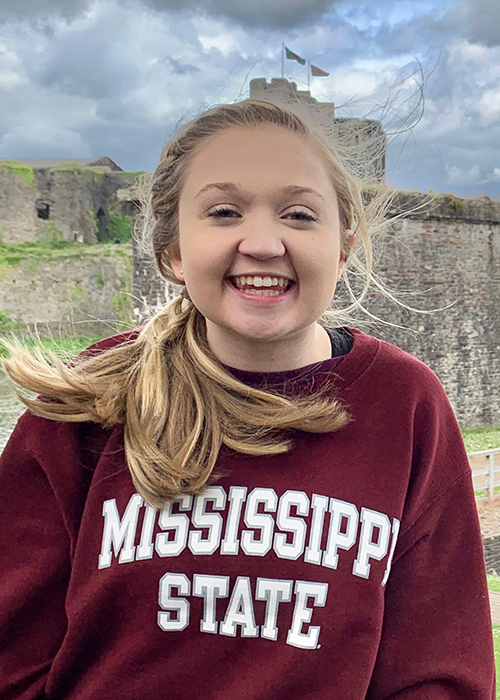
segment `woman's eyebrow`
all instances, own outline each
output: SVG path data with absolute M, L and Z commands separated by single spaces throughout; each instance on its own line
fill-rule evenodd
M 318 197 L 326 202 L 326 198 L 316 190 L 312 188 L 308 187 L 294 185 L 290 185 L 283 188 L 283 191 L 290 194 L 310 194 Z
M 218 182 L 214 183 L 210 183 L 201 188 L 196 195 L 195 199 L 204 193 L 212 189 L 216 189 L 222 191 L 236 191 L 240 192 L 242 189 L 233 183 L 227 182 Z
M 231 182 L 217 182 L 215 183 L 210 183 L 201 188 L 194 198 L 195 199 L 211 189 L 216 189 L 225 192 L 237 193 L 249 197 L 251 194 L 243 188 Z M 277 194 L 281 193 L 290 194 L 310 194 L 319 198 L 325 202 L 325 198 L 316 190 L 312 188 L 295 185 L 289 185 L 277 190 Z

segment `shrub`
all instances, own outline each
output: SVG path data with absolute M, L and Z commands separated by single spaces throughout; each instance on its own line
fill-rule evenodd
M 127 215 L 122 215 L 115 213 L 110 213 L 109 216 L 111 222 L 108 228 L 109 234 L 109 239 L 112 240 L 116 238 L 120 239 L 120 243 L 131 241 L 133 229 L 132 217 Z
M 0 336 L 5 335 L 9 333 L 17 331 L 18 324 L 11 318 L 9 313 L 5 311 L 0 311 Z
M 468 205 L 466 201 L 457 197 L 451 193 L 444 196 L 444 203 L 455 212 L 464 212 L 468 210 Z

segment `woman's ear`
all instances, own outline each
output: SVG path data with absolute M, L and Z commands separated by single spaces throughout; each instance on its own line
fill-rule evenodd
M 355 240 L 355 234 L 351 229 L 347 229 L 343 235 L 345 242 L 343 246 L 345 252 L 341 252 L 338 269 L 337 282 L 339 281 L 344 271 L 347 259 L 354 244 Z
M 170 264 L 175 276 L 181 283 L 185 282 L 182 266 L 182 260 L 180 252 L 177 248 L 167 252 L 168 253 Z
M 345 247 L 347 250 L 347 254 L 345 257 L 346 260 L 355 242 L 355 234 L 352 229 L 348 229 L 344 232 L 344 236 L 346 243 L 345 242 Z

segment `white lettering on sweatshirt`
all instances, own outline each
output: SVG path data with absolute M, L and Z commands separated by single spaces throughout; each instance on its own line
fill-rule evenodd
M 351 549 L 355 555 L 351 574 L 368 580 L 373 574 L 373 563 L 385 560 L 384 567 L 375 567 L 382 586 L 387 582 L 400 526 L 399 520 L 372 509 L 320 494 L 309 496 L 304 491 L 288 490 L 280 496 L 270 487 L 257 487 L 248 492 L 246 487 L 231 486 L 228 493 L 221 485 L 209 486 L 200 496 L 182 494 L 159 510 L 145 503 L 139 494 L 133 494 L 121 515 L 115 499 L 106 500 L 101 507 L 104 521 L 98 569 L 109 568 L 114 558 L 119 565 L 159 557 L 167 559 L 178 556 L 188 549 L 195 557 L 214 555 L 264 557 L 272 551 L 279 559 L 304 562 L 322 568 L 337 570 L 341 559 Z M 200 573 L 189 576 L 185 573 L 167 572 L 159 580 L 157 625 L 165 632 L 181 632 L 191 625 L 198 625 L 201 633 L 224 635 L 228 637 L 279 639 L 297 648 L 313 650 L 319 648 L 320 626 L 313 624 L 313 609 L 326 606 L 329 584 L 321 581 L 287 580 L 258 577 L 253 588 L 249 576 L 239 575 L 231 586 L 231 576 Z M 254 609 L 255 601 L 265 601 L 264 623 L 257 626 Z M 192 620 L 191 607 L 196 597 L 203 600 L 203 616 Z M 280 633 L 280 610 L 293 605 L 281 618 L 291 620 Z
M 316 649 L 320 647 L 318 643 L 321 627 L 311 624 L 314 607 L 325 607 L 329 584 L 299 580 L 295 581 L 261 578 L 257 579 L 254 598 L 249 577 L 238 576 L 229 594 L 229 576 L 193 574 L 193 584 L 187 575 L 179 573 L 167 573 L 160 579 L 158 625 L 165 632 L 181 632 L 191 624 L 191 606 L 188 596 L 203 597 L 204 607 L 203 616 L 199 622 L 201 632 L 243 638 L 265 638 L 276 642 L 279 634 L 277 621 L 280 603 L 289 603 L 292 599 L 292 590 L 295 597 L 292 621 L 284 641 L 288 644 L 303 649 Z M 266 600 L 265 620 L 263 626 L 255 625 L 254 600 Z M 223 619 L 216 620 L 216 603 L 218 599 L 230 597 Z
M 203 494 L 195 497 L 184 494 L 169 502 L 160 510 L 150 507 L 137 493 L 132 495 L 121 517 L 115 499 L 104 501 L 102 510 L 104 521 L 101 550 L 98 560 L 98 569 L 110 567 L 114 556 L 122 564 L 152 558 L 154 554 L 165 558 L 179 556 L 187 547 L 194 555 L 209 556 L 218 552 L 223 555 L 264 557 L 272 550 L 278 558 L 296 561 L 303 558 L 304 562 L 336 570 L 342 553 L 355 547 L 356 555 L 351 574 L 366 579 L 370 577 L 373 561 L 387 560 L 381 583 L 386 584 L 399 530 L 399 520 L 364 506 L 359 513 L 355 504 L 314 493 L 311 499 L 304 491 L 288 490 L 279 497 L 272 488 L 256 487 L 248 494 L 246 487 L 232 486 L 227 494 L 223 486 L 215 485 L 207 488 Z M 138 526 L 141 510 L 143 515 L 140 533 Z M 326 537 L 326 546 L 322 550 L 321 543 Z M 248 621 L 248 630 L 253 628 Z

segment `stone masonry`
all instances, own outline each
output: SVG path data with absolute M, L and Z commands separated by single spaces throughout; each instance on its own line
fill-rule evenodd
M 67 240 L 92 243 L 98 242 L 100 233 L 105 230 L 110 221 L 110 214 L 129 214 L 128 205 L 123 205 L 117 196 L 119 190 L 130 187 L 134 180 L 133 174 L 113 171 L 107 166 L 88 167 L 77 164 L 62 164 L 55 167 L 35 167 L 24 170 L 25 178 L 15 166 L 15 161 L 0 161 L 0 227 L 3 243 L 9 245 L 50 238 L 54 233 Z

